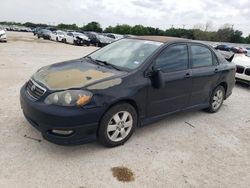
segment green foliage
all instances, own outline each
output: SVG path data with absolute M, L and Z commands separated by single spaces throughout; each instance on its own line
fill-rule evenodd
M 89 31 L 102 32 L 102 30 L 101 25 L 97 22 L 93 22 L 95 21 L 88 23 L 87 25 L 83 26 L 82 30 L 85 31 Z
M 245 42 L 249 44 L 250 44 L 250 35 L 249 33 L 248 37 L 245 38 Z
M 66 24 L 60 23 L 62 24 L 58 24 L 56 27 L 57 29 L 64 30 L 70 30 L 79 31 L 79 27 L 75 24 Z

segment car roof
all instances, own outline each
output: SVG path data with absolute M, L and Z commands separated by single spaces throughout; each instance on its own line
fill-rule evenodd
M 152 41 L 165 43 L 179 41 L 177 42 L 186 41 L 184 42 L 188 41 L 192 41 L 188 39 L 179 38 L 175 37 L 159 36 L 133 36 L 128 38 L 133 39 L 147 40 Z

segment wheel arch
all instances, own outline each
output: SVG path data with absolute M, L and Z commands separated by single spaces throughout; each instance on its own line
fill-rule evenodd
M 137 114 L 137 128 L 139 124 L 140 114 L 138 106 L 135 100 L 131 99 L 121 99 L 119 100 L 114 102 L 110 104 L 103 114 L 102 115 L 99 121 L 98 129 L 99 128 L 100 123 L 102 119 L 106 112 L 112 108 L 113 106 L 123 103 L 127 103 L 131 105 L 135 110 Z
M 220 83 L 220 85 L 219 83 L 217 87 L 220 86 L 222 86 L 223 87 L 225 91 L 225 94 L 224 99 L 226 96 L 227 91 L 228 87 L 228 84 L 224 81 Z

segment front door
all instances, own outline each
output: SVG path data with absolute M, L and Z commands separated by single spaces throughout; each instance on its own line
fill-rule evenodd
M 161 115 L 173 112 L 178 111 L 186 107 L 190 95 L 191 89 L 191 85 L 192 85 L 190 77 L 191 77 L 191 71 L 189 68 L 189 61 L 188 48 L 186 44 L 182 43 L 178 44 L 174 44 L 169 46 L 161 52 L 159 56 L 155 60 L 154 69 L 160 69 L 163 73 L 163 77 L 165 84 L 163 88 L 158 89 L 153 87 L 151 84 L 148 89 L 148 96 L 147 115 L 148 117 L 153 116 Z

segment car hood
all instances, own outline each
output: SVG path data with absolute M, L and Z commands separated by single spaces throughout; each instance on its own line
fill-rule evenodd
M 246 67 L 250 67 L 250 57 L 245 56 L 247 55 L 241 54 L 242 55 L 239 54 L 238 56 L 238 54 L 234 57 L 233 62 L 234 63 L 237 65 L 245 66 Z
M 126 73 L 122 71 L 118 71 L 101 66 L 90 63 L 83 59 L 73 60 L 55 64 L 41 68 L 32 76 L 32 79 L 48 88 L 50 90 L 61 90 L 77 88 L 82 88 L 87 86 L 94 89 L 99 87 L 95 87 L 92 85 L 101 85 L 99 84 L 110 82 L 109 80 L 112 80 L 111 85 L 115 83 L 120 85 L 121 81 L 120 75 L 121 76 Z

